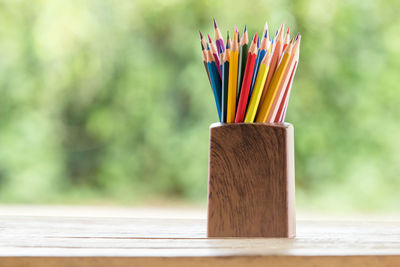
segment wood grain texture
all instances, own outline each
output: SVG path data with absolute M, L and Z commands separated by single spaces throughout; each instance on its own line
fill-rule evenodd
M 387 266 L 392 267 L 400 266 L 400 221 L 379 221 L 381 217 L 361 218 L 352 221 L 302 220 L 298 221 L 297 238 L 206 238 L 206 211 L 202 212 L 201 219 L 177 219 L 188 214 L 187 210 L 159 211 L 124 210 L 123 217 L 109 217 L 117 208 L 100 209 L 96 207 L 87 208 L 84 215 L 82 210 L 78 213 L 62 207 L 47 207 L 41 211 L 30 212 L 25 209 L 22 213 L 15 208 L 17 215 L 1 215 L 9 212 L 3 212 L 0 205 L 0 266 L 5 267 L 47 267 L 64 266 L 73 267 L 154 266 L 193 266 L 255 266 L 304 267 L 308 266 L 329 267 Z M 162 214 L 171 214 L 164 218 L 158 216 Z M 147 216 L 155 218 L 143 218 Z
M 217 123 L 210 126 L 209 182 L 208 201 L 208 237 L 295 237 L 295 205 L 294 176 L 294 154 L 293 127 L 289 124 L 242 123 L 236 124 L 223 124 Z

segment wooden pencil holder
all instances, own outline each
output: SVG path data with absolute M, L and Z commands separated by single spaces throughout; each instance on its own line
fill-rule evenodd
M 275 124 L 257 123 L 237 123 L 227 124 L 213 123 L 210 127 L 209 175 L 208 196 L 208 220 L 207 233 L 208 237 L 295 237 L 295 185 L 294 162 L 294 140 L 293 125 L 286 123 Z

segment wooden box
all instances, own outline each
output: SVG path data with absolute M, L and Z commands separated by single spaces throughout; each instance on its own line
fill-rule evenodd
M 295 185 L 294 162 L 294 140 L 293 125 L 286 123 L 275 124 L 257 123 L 243 123 L 227 124 L 213 123 L 210 127 L 209 175 L 208 196 L 208 227 L 207 231 L 208 237 L 295 237 Z

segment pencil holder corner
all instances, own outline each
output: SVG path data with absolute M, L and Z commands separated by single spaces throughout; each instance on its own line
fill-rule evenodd
M 273 124 L 261 123 L 237 123 L 231 124 L 215 123 L 210 126 L 209 173 L 208 198 L 208 209 L 207 232 L 208 237 L 294 237 L 296 232 L 295 211 L 295 185 L 294 162 L 294 136 L 293 125 L 286 123 Z

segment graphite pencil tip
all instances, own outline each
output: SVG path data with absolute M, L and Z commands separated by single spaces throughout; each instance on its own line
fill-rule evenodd
M 247 25 L 245 25 L 244 30 L 245 33 L 247 30 Z

